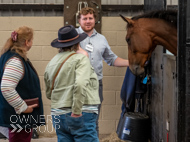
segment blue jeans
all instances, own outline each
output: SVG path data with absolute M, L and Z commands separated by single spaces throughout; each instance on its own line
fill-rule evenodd
M 58 142 L 99 142 L 98 136 L 97 135 L 96 126 L 97 114 L 93 113 L 87 113 L 83 112 L 81 117 L 75 118 L 71 117 L 71 113 L 69 113 L 61 115 L 52 115 L 53 125 L 56 131 L 57 136 L 58 138 Z

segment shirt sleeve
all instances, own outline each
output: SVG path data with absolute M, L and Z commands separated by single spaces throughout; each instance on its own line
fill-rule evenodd
M 106 48 L 105 49 L 104 53 L 103 54 L 103 58 L 108 65 L 113 66 L 115 61 L 118 56 L 114 54 L 109 45 L 105 37 L 104 38 L 105 41 L 104 42 Z
M 51 100 L 51 91 L 50 80 L 49 80 L 47 72 L 45 70 L 44 76 L 44 80 L 46 88 L 46 97 Z
M 75 74 L 76 74 L 75 82 L 74 87 L 73 94 L 73 98 L 72 113 L 77 114 L 81 114 L 82 112 L 82 107 L 84 103 L 86 95 L 86 89 L 89 84 L 91 69 L 91 65 L 89 59 L 85 56 L 83 56 L 81 60 L 80 60 L 76 66 Z
M 18 115 L 27 109 L 27 105 L 23 99 L 20 96 L 16 90 L 16 88 L 19 82 L 22 78 L 24 74 L 24 71 L 21 60 L 17 57 L 12 57 L 14 58 L 9 59 L 5 66 L 5 67 L 2 79 L 1 86 L 1 90 L 3 95 L 5 99 L 15 110 Z

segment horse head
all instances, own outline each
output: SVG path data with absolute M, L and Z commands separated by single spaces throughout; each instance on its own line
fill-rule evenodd
M 144 73 L 144 68 L 147 64 L 152 52 L 156 46 L 152 41 L 152 37 L 151 37 L 150 33 L 146 32 L 146 30 L 141 27 L 136 21 L 129 18 L 123 17 L 125 16 L 120 15 L 124 21 L 128 23 L 127 26 L 127 34 L 125 39 L 128 44 L 128 53 L 129 67 L 133 74 L 138 75 L 140 75 Z
M 125 22 L 127 22 L 127 34 L 125 39 L 128 44 L 128 53 L 129 67 L 133 74 L 138 75 L 140 75 L 144 73 L 144 67 L 147 65 L 153 51 L 157 45 L 162 45 L 172 53 L 175 55 L 177 54 L 177 12 L 175 11 L 155 11 L 157 12 L 152 12 L 144 15 L 136 16 L 130 19 L 120 15 Z

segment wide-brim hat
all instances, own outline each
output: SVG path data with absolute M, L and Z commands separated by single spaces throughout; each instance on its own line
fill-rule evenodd
M 80 42 L 86 38 L 87 36 L 87 34 L 83 33 L 82 34 L 78 34 L 78 33 L 75 28 L 74 26 L 70 25 L 69 26 L 65 26 L 59 29 L 58 32 L 58 38 L 55 39 L 51 42 L 51 46 L 54 47 L 58 48 L 67 47 L 71 46 Z

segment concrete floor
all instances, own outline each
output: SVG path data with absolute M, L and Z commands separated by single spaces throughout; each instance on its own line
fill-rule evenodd
M 119 139 L 118 138 L 116 134 L 117 133 L 112 133 L 114 134 L 106 135 L 102 135 L 98 136 L 100 137 L 100 142 L 125 142 Z M 37 139 L 32 139 L 31 142 L 57 142 L 57 138 L 55 137 L 52 138 L 48 137 L 41 137 Z M 0 139 L 0 142 L 10 142 L 8 140 Z
M 40 137 L 37 139 L 32 139 L 31 142 L 57 142 L 57 137 L 50 138 L 48 137 Z M 105 139 L 107 137 L 109 137 L 109 135 L 100 135 L 100 142 L 110 142 L 112 141 L 102 140 Z M 0 139 L 0 142 L 9 142 L 7 138 L 6 140 L 4 139 Z M 120 141 L 116 141 L 114 142 L 118 142 Z
M 38 139 L 32 139 L 31 142 L 57 142 L 57 138 L 40 138 Z M 0 139 L 0 142 L 8 142 L 10 141 L 6 140 Z

